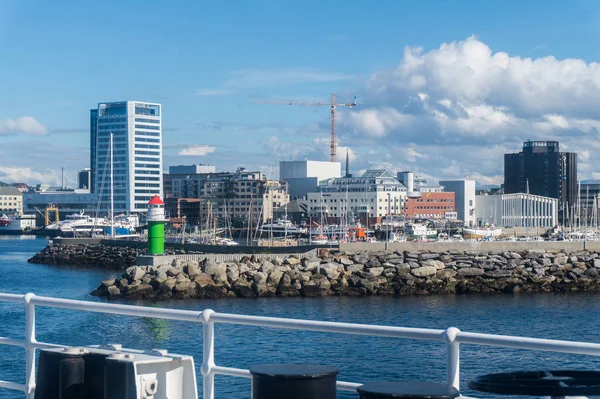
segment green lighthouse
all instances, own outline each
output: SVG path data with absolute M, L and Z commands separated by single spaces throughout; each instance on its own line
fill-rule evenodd
M 147 215 L 148 227 L 148 255 L 164 255 L 164 227 L 165 221 L 164 202 L 156 195 L 148 202 L 148 211 Z

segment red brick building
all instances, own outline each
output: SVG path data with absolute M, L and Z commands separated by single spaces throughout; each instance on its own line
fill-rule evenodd
M 455 192 L 423 192 L 421 198 L 408 198 L 406 205 L 406 216 L 412 218 L 443 218 L 446 212 L 455 212 Z

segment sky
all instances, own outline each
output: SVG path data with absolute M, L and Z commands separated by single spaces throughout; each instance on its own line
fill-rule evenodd
M 562 150 L 578 152 L 579 179 L 600 178 L 600 40 L 600 1 L 417 1 L 381 0 L 374 2 L 353 0 L 156 1 L 66 1 L 0 0 L 0 181 L 59 184 L 63 166 L 67 185 L 76 185 L 76 171 L 89 166 L 89 111 L 100 102 L 131 100 L 157 102 L 163 105 L 163 140 L 166 145 L 195 145 L 189 149 L 175 148 L 164 150 L 164 166 L 198 163 L 215 165 L 220 172 L 242 166 L 277 178 L 279 160 L 329 160 L 329 107 L 258 104 L 254 100 L 288 100 L 327 102 L 334 91 L 343 103 L 358 97 L 358 105 L 351 109 L 339 107 L 337 126 L 340 159 L 348 152 L 355 175 L 369 168 L 388 168 L 394 171 L 413 170 L 417 175 L 434 179 L 469 178 L 481 184 L 502 184 L 504 152 L 518 152 L 525 140 L 559 140 Z

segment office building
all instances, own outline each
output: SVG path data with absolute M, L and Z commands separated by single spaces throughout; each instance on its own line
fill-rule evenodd
M 438 219 L 445 218 L 447 214 L 455 212 L 455 192 L 425 191 L 419 198 L 407 198 L 405 215 L 410 218 L 415 218 Z
M 455 193 L 455 210 L 457 214 L 457 219 L 463 221 L 466 227 L 471 227 L 476 225 L 475 200 L 475 180 L 447 180 L 438 182 L 444 187 L 445 192 L 451 192 Z
M 91 180 L 91 169 L 89 168 L 84 168 L 84 169 L 78 172 L 78 184 L 77 188 L 80 189 L 89 189 L 92 187 L 90 186 Z
M 515 194 L 483 195 L 476 195 L 476 210 L 477 226 L 494 225 L 498 227 L 537 227 L 550 228 L 556 226 L 558 222 L 558 199 L 523 193 L 517 193 Z
M 522 152 L 504 155 L 504 194 L 519 193 L 526 193 L 558 199 L 560 208 L 565 204 L 574 204 L 577 200 L 577 153 L 559 152 L 559 143 L 555 141 L 528 141 L 523 144 Z
M 23 194 L 20 190 L 15 187 L 0 187 L 0 217 L 2 213 L 11 214 L 23 214 Z
M 369 225 L 381 222 L 381 218 L 390 215 L 400 215 L 405 207 L 407 196 L 406 187 L 397 180 L 396 176 L 386 169 L 377 169 L 375 170 L 367 170 L 361 177 L 354 177 L 350 176 L 328 179 L 320 182 L 319 186 L 312 192 L 308 192 L 308 205 L 309 217 L 329 223 L 342 223 L 349 219 L 353 219 Z
M 99 196 L 101 209 L 110 209 L 110 177 L 111 163 L 110 134 L 114 135 L 112 151 L 113 159 L 112 165 L 114 180 L 114 205 L 115 213 L 126 212 L 145 212 L 149 200 L 155 195 L 162 195 L 162 121 L 160 104 L 134 101 L 99 103 L 97 109 L 91 110 L 90 126 L 91 168 L 92 192 Z
M 305 198 L 309 192 L 313 192 L 322 180 L 341 177 L 341 162 L 335 162 L 315 161 L 305 160 L 303 161 L 280 161 L 280 180 L 288 183 L 289 194 L 292 199 L 299 198 Z

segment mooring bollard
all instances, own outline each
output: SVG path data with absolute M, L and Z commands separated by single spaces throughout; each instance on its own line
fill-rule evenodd
M 251 366 L 249 371 L 252 375 L 252 399 L 271 399 L 275 398 L 296 399 L 336 399 L 336 377 L 339 371 L 338 369 L 326 366 L 307 364 L 263 364 Z

